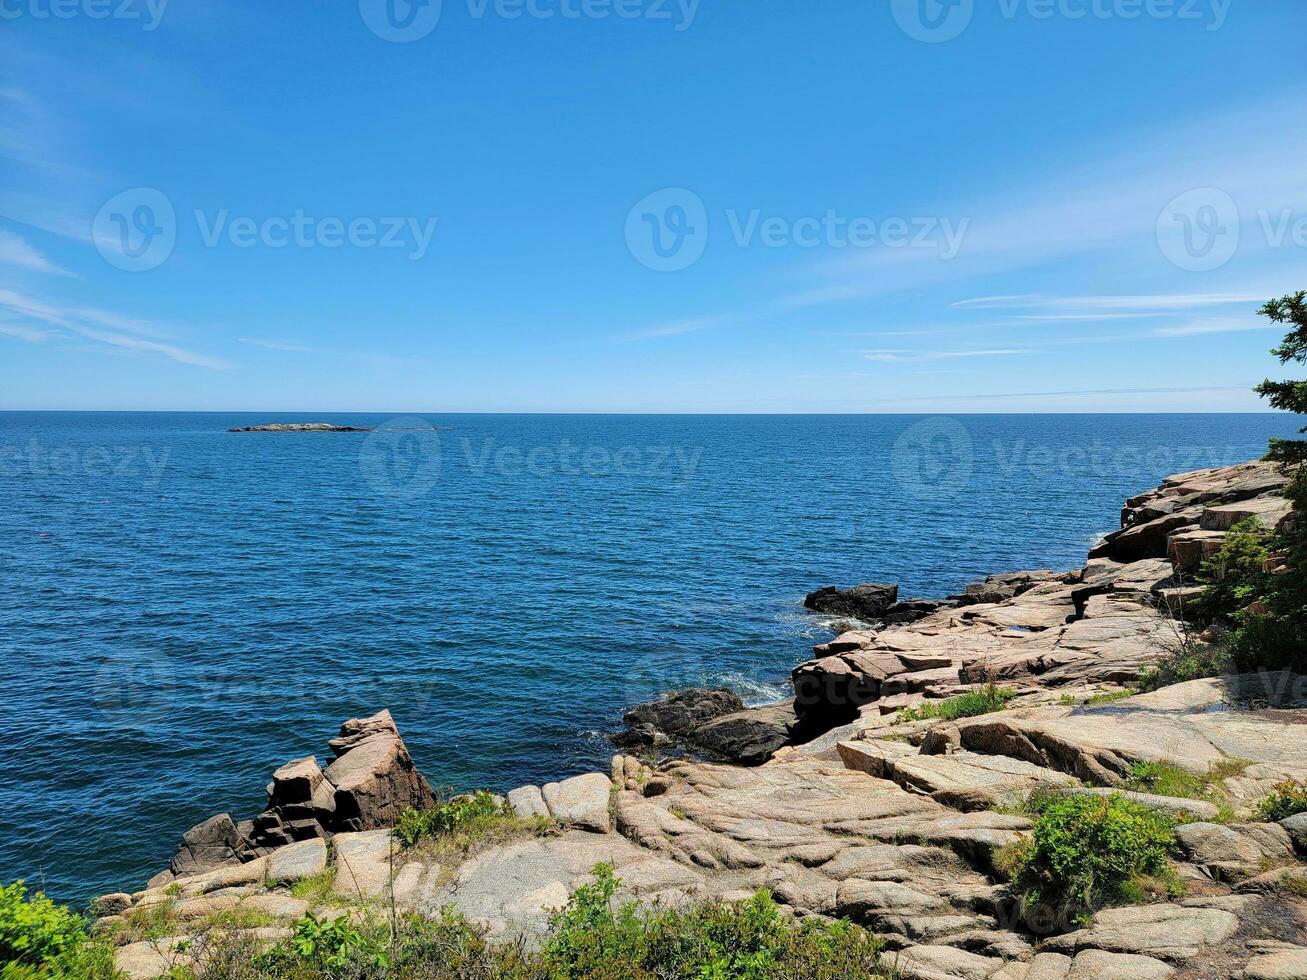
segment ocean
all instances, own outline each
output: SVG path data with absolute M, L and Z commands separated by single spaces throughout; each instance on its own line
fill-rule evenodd
M 273 768 L 290 758 L 324 751 L 341 720 L 390 708 L 419 766 L 436 786 L 502 789 L 608 766 L 608 734 L 629 705 L 685 684 L 729 685 L 753 703 L 783 697 L 789 672 L 832 625 L 802 610 L 803 594 L 824 585 L 894 580 L 905 597 L 940 597 L 992 571 L 1078 567 L 1095 536 L 1117 527 L 1121 502 L 1170 473 L 1252 459 L 1303 421 L 1281 414 L 1211 415 L 744 416 L 429 415 L 0 412 L 0 524 L 4 588 L 0 590 L 0 883 L 22 878 L 60 900 L 81 902 L 107 890 L 137 887 L 168 862 L 181 831 L 216 812 L 253 816 Z M 379 429 L 374 433 L 230 434 L 231 426 L 317 420 Z

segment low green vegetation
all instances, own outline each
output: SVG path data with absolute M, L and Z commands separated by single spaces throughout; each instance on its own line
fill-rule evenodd
M 1224 542 L 1223 552 L 1230 563 L 1234 578 L 1227 590 L 1229 615 L 1234 625 L 1230 646 L 1233 665 L 1238 671 L 1287 668 L 1307 673 L 1307 521 L 1299 517 L 1271 533 L 1246 525 Z M 1307 364 L 1307 292 L 1301 291 L 1267 302 L 1259 312 L 1273 322 L 1290 328 L 1280 345 L 1271 352 L 1283 363 Z M 1299 516 L 1307 511 L 1307 439 L 1273 439 L 1266 458 L 1283 463 L 1294 475 L 1286 494 Z M 1255 390 L 1275 408 L 1300 415 L 1307 414 L 1307 382 L 1299 380 L 1274 381 L 1267 379 Z
M 408 916 L 360 926 L 343 917 L 328 924 L 302 919 L 292 938 L 265 949 L 236 938 L 206 949 L 198 971 L 186 976 L 206 980 L 259 976 L 277 980 L 379 980 L 384 977 L 420 980 L 662 980 L 666 978 L 696 978 L 700 980 L 850 980 L 893 976 L 880 966 L 881 941 L 847 922 L 788 921 L 766 891 L 736 905 L 705 904 L 653 909 L 614 903 L 620 882 L 608 865 L 597 865 L 593 882 L 576 889 L 566 907 L 554 916 L 540 945 L 530 948 L 520 943 L 496 943 L 448 908 L 435 918 Z
M 55 904 L 39 892 L 29 895 L 22 881 L 0 888 L 0 976 L 7 980 L 36 980 L 40 978 L 75 978 L 91 980 L 112 977 L 112 952 L 107 943 L 89 939 L 86 920 L 65 907 Z
M 1186 640 L 1176 644 L 1176 648 L 1154 665 L 1143 669 L 1135 686 L 1138 692 L 1154 691 L 1160 688 L 1193 680 L 1224 675 L 1233 671 L 1232 654 L 1228 638 L 1213 642 L 1206 642 L 1195 640 Z
M 0 889 L 0 961 L 37 965 L 59 957 L 78 946 L 85 936 L 85 925 L 83 920 L 65 908 L 57 905 L 40 893 L 28 897 L 24 883 L 19 881 Z
M 1059 699 L 1060 704 L 1068 706 L 1094 706 L 1112 703 L 1129 698 L 1138 692 L 1132 690 L 1124 689 L 1119 691 L 1101 692 L 1082 699 L 1076 698 L 1068 694 L 1063 694 Z
M 1223 781 L 1242 772 L 1252 763 L 1247 760 L 1230 758 L 1212 764 L 1205 773 L 1198 774 L 1166 761 L 1137 762 L 1131 766 L 1129 781 L 1122 787 L 1134 791 L 1169 797 L 1207 801 L 1219 804 L 1227 801 L 1228 797 L 1223 786 Z
M 1268 822 L 1277 822 L 1300 813 L 1307 812 L 1307 784 L 1293 779 L 1289 779 L 1276 784 L 1271 793 L 1258 802 L 1255 809 L 1259 819 Z
M 1138 903 L 1156 894 L 1176 894 L 1181 890 L 1167 857 L 1175 845 L 1174 822 L 1165 815 L 1118 795 L 1060 794 L 1051 792 L 1032 797 L 1026 805 L 1036 814 L 1030 837 L 1000 852 L 999 869 L 1007 873 L 1022 894 L 1027 908 L 1044 906 L 1066 911 L 1072 918 L 1085 916 L 1106 905 Z
M 1003 710 L 1019 693 L 1013 688 L 1001 688 L 991 683 L 978 690 L 969 692 L 955 697 L 937 701 L 926 701 L 920 704 L 901 709 L 896 717 L 899 722 L 919 721 L 929 719 L 952 720 L 976 716 Z
M 336 870 L 333 866 L 318 874 L 295 882 L 289 888 L 291 896 L 308 901 L 313 906 L 328 904 L 334 904 L 334 899 L 340 898 L 333 893 L 336 877 Z
M 420 811 L 410 808 L 399 814 L 394 831 L 396 837 L 405 848 L 421 847 L 426 851 L 440 854 L 465 853 L 518 837 L 544 832 L 553 825 L 544 817 L 520 818 L 507 802 L 486 791 L 478 791 L 471 794 L 455 796 L 437 803 L 428 810 Z

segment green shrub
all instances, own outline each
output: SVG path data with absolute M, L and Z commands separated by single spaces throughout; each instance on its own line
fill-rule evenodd
M 929 719 L 954 720 L 1003 710 L 1019 693 L 1013 688 L 1001 688 L 991 683 L 980 689 L 951 698 L 938 701 L 929 701 L 901 709 L 897 716 L 899 722 L 915 721 Z
M 1307 612 L 1284 616 L 1246 611 L 1236 616 L 1237 624 L 1231 639 L 1231 654 L 1235 670 L 1242 671 L 1289 669 L 1302 673 L 1307 672 Z
M 1201 564 L 1199 580 L 1213 583 L 1209 592 L 1211 602 L 1223 612 L 1232 613 L 1262 596 L 1267 588 L 1269 576 L 1264 567 L 1271 554 L 1272 534 L 1257 518 L 1249 518 L 1234 525 L 1228 532 L 1219 549 Z
M 1137 901 L 1148 879 L 1166 881 L 1174 878 L 1167 857 L 1175 842 L 1172 819 L 1117 794 L 1106 797 L 1086 794 L 1049 795 L 1032 804 L 1038 811 L 1031 837 L 1006 856 L 1004 867 L 1024 892 L 1028 905 L 1050 903 L 1083 914 L 1108 904 Z
M 478 791 L 468 795 L 457 796 L 445 801 L 438 802 L 428 810 L 420 811 L 410 808 L 400 813 L 395 826 L 395 836 L 407 847 L 413 847 L 422 840 L 465 831 L 478 826 L 483 827 L 499 821 L 515 819 L 515 813 L 507 802 L 499 799 L 487 791 Z
M 6 887 L 0 887 L 0 963 L 16 963 L 37 966 L 53 961 L 77 948 L 85 938 L 85 924 L 82 918 L 64 907 L 55 904 L 39 892 L 27 899 L 25 883 L 18 881 Z
M 1228 758 L 1211 764 L 1205 773 L 1198 774 L 1166 761 L 1137 762 L 1130 767 L 1130 778 L 1123 788 L 1135 791 L 1169 797 L 1209 801 L 1218 804 L 1226 800 L 1227 795 L 1222 784 L 1225 779 L 1243 772 L 1251 763 L 1248 759 Z
M 809 921 L 797 926 L 788 922 L 765 890 L 739 905 L 707 905 L 643 912 L 632 903 L 613 909 L 613 898 L 620 883 L 608 865 L 595 868 L 595 883 L 577 889 L 565 909 L 554 917 L 549 935 L 541 951 L 542 976 L 560 979 L 688 977 L 706 980 L 766 980 L 788 978 L 808 980 L 884 976 L 879 966 L 880 941 L 852 924 Z
M 555 915 L 538 948 L 519 943 L 496 943 L 449 908 L 432 918 L 408 915 L 378 926 L 319 925 L 303 919 L 292 938 L 264 952 L 234 937 L 206 949 L 198 980 L 243 980 L 255 976 L 272 980 L 609 980 L 854 980 L 888 977 L 879 964 L 881 941 L 852 924 L 809 921 L 797 925 L 786 919 L 765 891 L 738 905 L 701 904 L 678 908 L 640 908 L 633 904 L 613 904 L 620 883 L 609 866 L 598 865 L 592 883 L 576 889 L 566 907 Z
M 1152 691 L 1164 687 L 1192 680 L 1222 676 L 1234 671 L 1232 646 L 1230 640 L 1211 643 L 1193 641 L 1180 643 L 1167 657 L 1150 667 L 1143 669 L 1135 686 L 1138 691 Z
M 1293 779 L 1288 779 L 1275 785 L 1272 792 L 1257 803 L 1256 812 L 1260 819 L 1267 822 L 1277 822 L 1299 813 L 1307 812 L 1307 784 Z

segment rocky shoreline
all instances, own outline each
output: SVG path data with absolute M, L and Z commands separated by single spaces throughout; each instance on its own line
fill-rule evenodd
M 1203 599 L 1191 573 L 1237 523 L 1250 518 L 1274 528 L 1292 512 L 1281 494 L 1289 479 L 1272 464 L 1258 462 L 1170 477 L 1157 489 L 1126 501 L 1120 530 L 1106 537 L 1078 570 L 1000 573 L 945 599 L 900 601 L 895 586 L 878 583 L 812 593 L 808 606 L 861 621 L 793 669 L 794 700 L 748 709 L 729 691 L 682 690 L 630 711 L 610 771 L 514 789 L 506 799 L 519 816 L 540 818 L 549 830 L 454 858 L 405 850 L 389 830 L 405 808 L 426 809 L 435 799 L 387 712 L 344 723 L 325 767 L 313 757 L 291 761 L 273 774 L 266 811 L 245 822 L 221 814 L 186 832 L 171 865 L 139 891 L 106 896 L 97 903 L 106 926 L 161 905 L 182 925 L 221 909 L 258 908 L 277 921 L 257 938 L 278 939 L 299 917 L 337 915 L 344 901 L 433 913 L 450 904 L 498 936 L 534 936 L 599 860 L 614 865 L 626 895 L 647 902 L 739 899 L 766 887 L 792 916 L 846 917 L 885 936 L 892 967 L 914 977 L 1013 980 L 1103 977 L 1307 977 L 1307 813 L 1274 822 L 1259 819 L 1254 804 L 1280 782 L 1307 778 L 1307 676 L 1282 671 L 1197 680 L 1138 695 L 1125 686 L 1193 640 L 1178 614 Z M 1184 894 L 1098 912 L 1088 924 L 1030 914 L 1006 880 L 999 853 L 1026 837 L 1034 824 L 1021 804 L 1032 792 L 1052 788 L 1066 794 L 1122 794 L 1177 819 L 1175 869 Z M 131 978 L 155 977 L 188 959 L 187 932 L 119 946 L 116 963 Z M 1168 767 L 1204 783 L 1206 796 L 1168 796 L 1138 782 L 1140 766 Z M 953 720 L 931 712 L 946 700 L 1002 686 L 1001 709 Z M 295 884 L 327 874 L 334 901 L 318 903 L 293 894 Z

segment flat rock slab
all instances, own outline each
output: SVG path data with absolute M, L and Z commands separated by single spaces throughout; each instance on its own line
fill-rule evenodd
M 1183 825 L 1176 829 L 1177 840 L 1191 861 L 1219 880 L 1240 880 L 1255 877 L 1270 867 L 1293 860 L 1294 852 L 1288 833 L 1278 824 L 1240 824 L 1231 826 L 1202 822 Z
M 1096 785 L 1111 785 L 1128 776 L 1134 762 L 1165 761 L 1195 773 L 1206 773 L 1212 764 L 1236 757 L 1265 767 L 1227 785 L 1239 796 L 1247 797 L 1269 788 L 1270 780 L 1307 772 L 1307 730 L 1299 713 L 1255 711 L 1160 711 L 1137 697 L 1119 704 L 1087 709 L 1054 709 L 1024 716 L 1008 713 L 958 722 L 962 747 L 982 753 L 1009 755 L 1071 774 Z
M 393 863 L 398 863 L 394 856 L 398 849 L 387 829 L 361 832 L 337 834 L 333 839 L 333 865 L 336 870 L 334 890 L 341 895 L 356 899 L 378 898 L 385 894 L 389 884 Z
M 269 856 L 267 878 L 272 883 L 294 883 L 323 873 L 327 865 L 327 849 L 325 841 L 321 839 L 312 839 L 295 843 L 276 850 Z
M 1247 965 L 1242 975 L 1245 980 L 1304 980 L 1307 976 L 1307 948 L 1295 947 L 1261 954 L 1254 957 Z
M 613 785 L 609 776 L 597 772 L 575 777 L 556 783 L 546 784 L 542 790 L 543 799 L 552 817 L 561 822 L 600 833 L 606 833 L 611 829 L 610 800 Z
M 1003 960 L 979 955 L 949 946 L 915 946 L 882 957 L 882 963 L 889 968 L 898 968 L 921 980 L 985 980 L 1004 966 Z
M 1087 949 L 1076 956 L 1067 975 L 1067 980 L 1102 980 L 1107 977 L 1116 980 L 1164 980 L 1175 973 L 1174 967 L 1152 957 Z
M 1187 908 L 1170 904 L 1110 909 L 1096 913 L 1091 927 L 1049 939 L 1044 946 L 1052 951 L 1073 952 L 1090 949 L 1143 955 L 1179 962 L 1190 960 L 1197 956 L 1205 946 L 1217 945 L 1229 939 L 1238 929 L 1239 921 L 1234 914 L 1214 908 Z
M 539 816 L 549 817 L 549 811 L 540 788 L 534 785 L 526 785 L 510 791 L 507 795 L 507 800 L 519 817 L 526 818 Z
M 186 937 L 167 937 L 156 940 L 137 942 L 120 947 L 114 951 L 114 967 L 130 980 L 152 980 L 175 968 L 187 967 L 193 964 L 192 957 L 176 948 Z
M 556 837 L 529 840 L 486 850 L 463 864 L 448 883 L 432 882 L 412 903 L 421 911 L 432 913 L 451 903 L 471 919 L 485 925 L 498 935 L 539 934 L 547 927 L 549 913 L 565 905 L 572 890 L 588 881 L 596 863 L 610 863 L 622 881 L 625 898 L 699 889 L 703 877 L 693 869 L 653 855 L 620 836 L 571 831 Z
M 995 801 L 1002 797 L 1023 795 L 1041 785 L 1068 786 L 1075 783 L 1074 777 L 1012 757 L 986 755 L 964 751 L 948 755 L 913 755 L 890 760 L 887 767 L 887 777 L 906 788 L 923 792 L 950 806 L 965 802 L 964 809 L 976 809 L 986 801 Z

